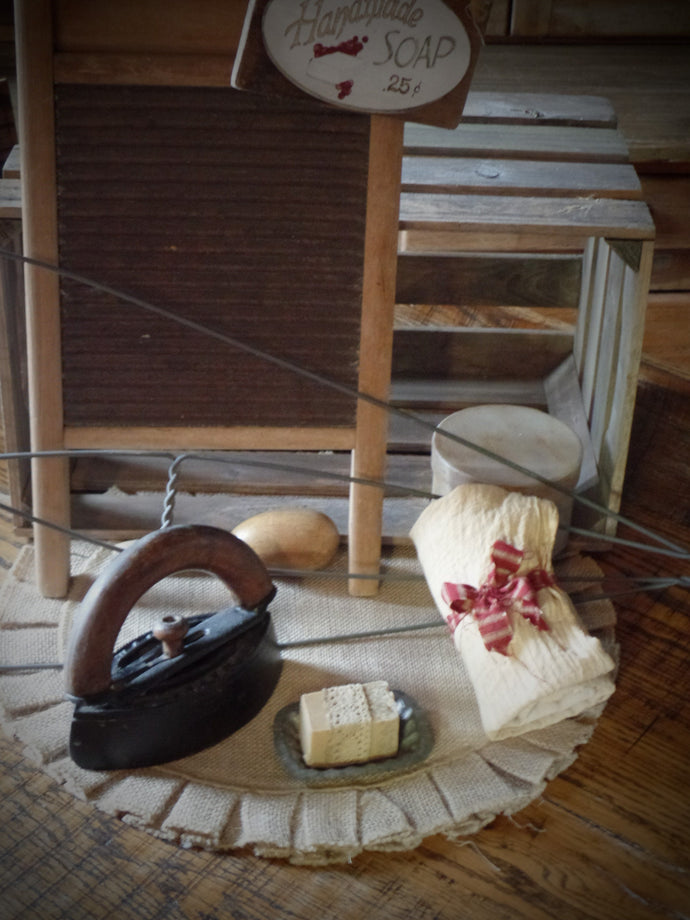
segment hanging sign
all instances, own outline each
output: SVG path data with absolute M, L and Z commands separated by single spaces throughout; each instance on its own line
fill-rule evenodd
M 289 80 L 305 92 L 321 100 L 343 108 L 370 113 L 401 113 L 434 103 L 452 91 L 463 79 L 470 66 L 472 47 L 465 25 L 443 0 L 269 0 L 263 14 L 262 29 L 265 50 L 276 68 Z

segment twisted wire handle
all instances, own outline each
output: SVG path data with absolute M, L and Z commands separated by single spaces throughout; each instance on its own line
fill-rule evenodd
M 164 498 L 160 529 L 164 529 L 173 525 L 174 509 L 177 492 L 177 482 L 179 478 L 179 472 L 182 462 L 188 458 L 189 454 L 182 454 L 175 458 L 170 465 L 168 469 L 168 477 L 166 485 L 166 490 Z

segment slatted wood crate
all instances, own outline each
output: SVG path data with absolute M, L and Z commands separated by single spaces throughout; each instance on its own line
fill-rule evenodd
M 613 512 L 619 509 L 635 398 L 653 250 L 654 225 L 610 105 L 600 98 L 477 94 L 468 101 L 463 125 L 451 132 L 411 124 L 406 127 L 400 216 L 401 246 L 398 275 L 398 301 L 437 304 L 578 307 L 574 332 L 507 329 L 434 329 L 399 331 L 394 352 L 393 391 L 396 402 L 432 411 L 441 404 L 446 411 L 481 402 L 511 402 L 541 406 L 576 429 L 586 447 L 579 488 Z M 614 530 L 616 522 L 581 510 L 575 521 Z M 439 375 L 446 378 L 440 391 L 428 383 Z

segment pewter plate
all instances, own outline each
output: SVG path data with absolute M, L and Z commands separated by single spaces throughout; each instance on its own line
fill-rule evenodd
M 397 755 L 386 759 L 348 766 L 321 768 L 307 766 L 303 760 L 299 732 L 299 703 L 290 704 L 279 711 L 274 719 L 274 745 L 281 763 L 290 775 L 310 786 L 358 785 L 380 781 L 388 775 L 393 775 L 409 770 L 425 760 L 433 748 L 433 733 L 426 715 L 413 698 L 398 690 L 392 690 L 400 717 L 400 741 Z

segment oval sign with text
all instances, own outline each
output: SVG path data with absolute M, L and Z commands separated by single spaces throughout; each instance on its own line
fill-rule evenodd
M 395 113 L 427 105 L 446 95 L 462 80 L 470 63 L 471 46 L 464 24 L 442 0 L 271 0 L 264 12 L 262 25 L 264 42 L 269 57 L 283 75 L 305 92 L 322 100 L 341 107 L 369 113 Z

